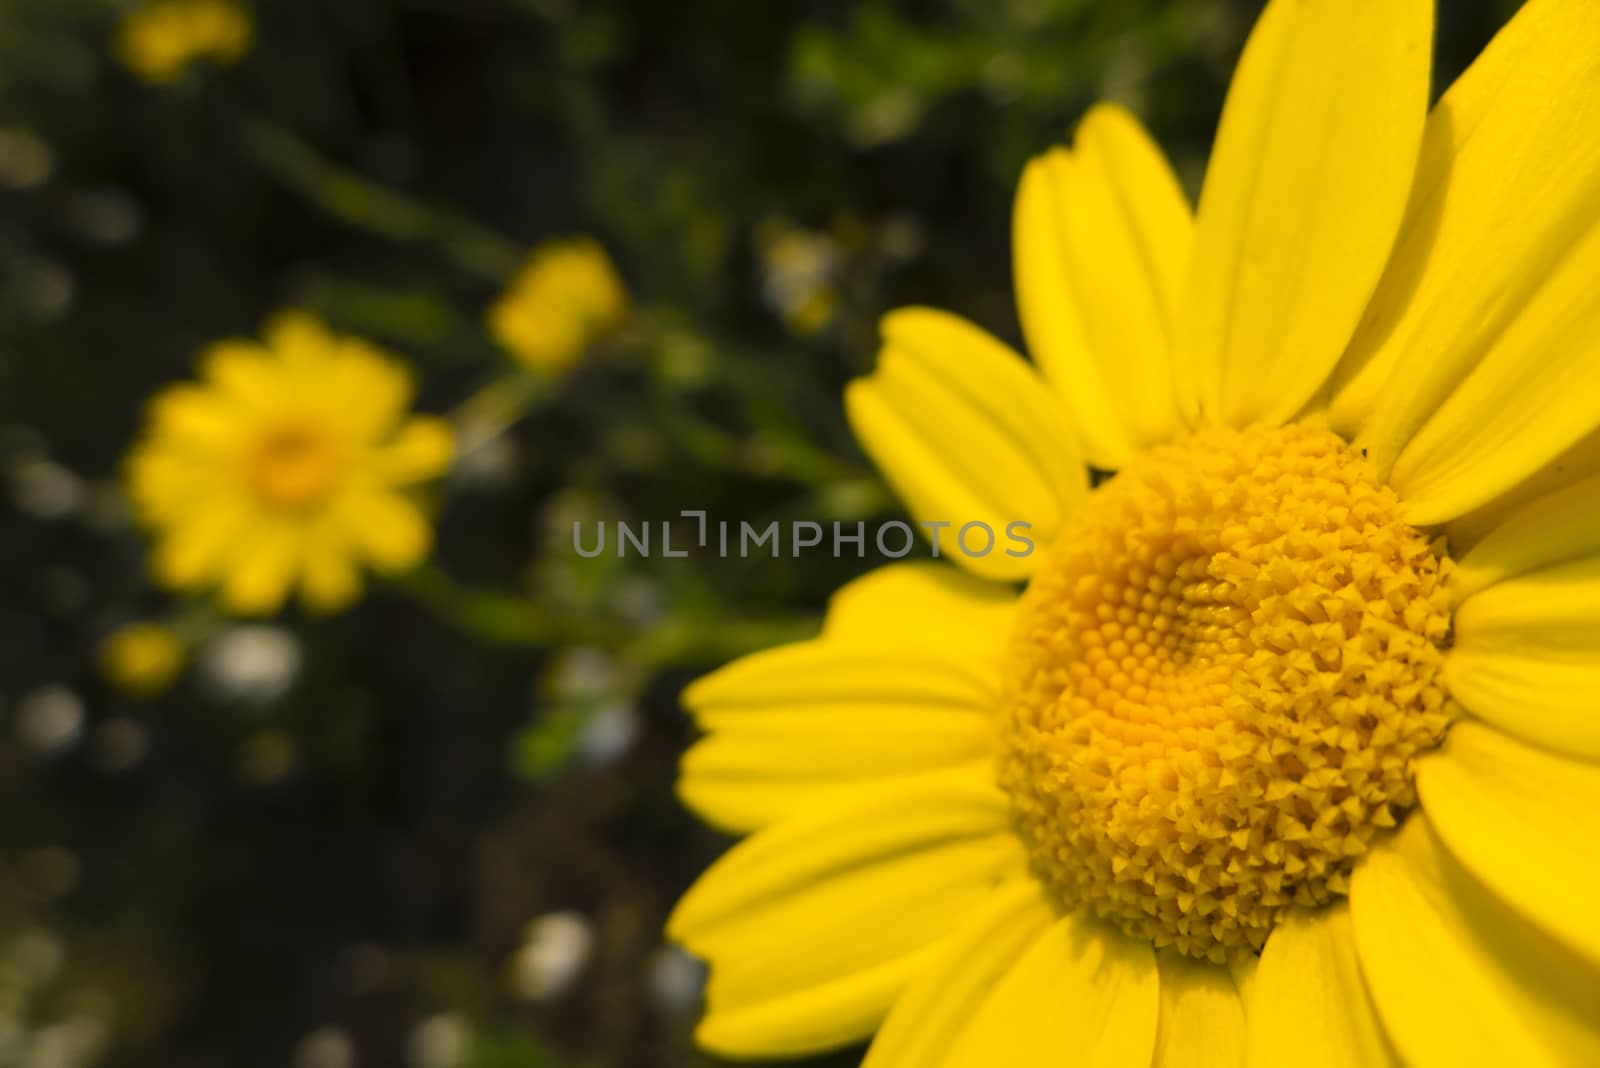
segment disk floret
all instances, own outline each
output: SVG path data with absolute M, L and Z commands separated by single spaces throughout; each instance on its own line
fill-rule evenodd
M 1322 906 L 1346 891 L 1354 864 L 1413 804 L 1412 759 L 1441 740 L 1451 716 L 1440 672 L 1450 619 L 1443 548 L 1404 522 L 1396 493 L 1378 483 L 1362 456 L 1329 431 L 1292 428 L 1206 431 L 1148 453 L 1101 487 L 1067 524 L 1024 595 L 1009 665 L 1000 774 L 1037 873 L 1064 908 L 1084 907 L 1159 946 L 1218 961 L 1261 947 L 1274 924 L 1289 908 Z

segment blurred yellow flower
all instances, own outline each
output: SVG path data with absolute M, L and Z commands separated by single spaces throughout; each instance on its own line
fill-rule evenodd
M 302 603 L 313 612 L 338 611 L 361 594 L 360 563 L 382 572 L 400 572 L 419 563 L 431 548 L 431 527 L 413 494 L 416 486 L 442 474 L 453 456 L 453 435 L 440 417 L 407 416 L 414 386 L 408 369 L 366 341 L 334 335 L 319 319 L 304 313 L 285 313 L 267 326 L 264 345 L 250 340 L 228 340 L 212 346 L 203 357 L 200 382 L 170 387 L 151 402 L 145 434 L 127 460 L 127 486 L 139 518 L 156 536 L 152 570 L 163 585 L 187 591 L 218 586 L 224 606 L 241 615 L 274 613 L 297 585 Z
M 100 664 L 103 675 L 116 688 L 134 697 L 153 697 L 165 691 L 177 677 L 184 664 L 185 650 L 179 638 L 169 627 L 153 622 L 138 622 L 120 626 L 104 640 L 100 648 Z
M 541 374 L 559 374 L 569 369 L 592 343 L 619 327 L 627 313 L 627 295 L 617 271 L 603 248 L 592 239 L 582 238 L 548 243 L 539 247 L 486 316 L 491 335 L 523 365 Z
M 250 12 L 231 0 L 155 0 L 131 11 L 120 24 L 116 48 L 121 62 L 139 78 L 154 85 L 175 82 L 196 60 L 207 59 L 220 65 L 232 65 L 248 51 L 254 33 Z

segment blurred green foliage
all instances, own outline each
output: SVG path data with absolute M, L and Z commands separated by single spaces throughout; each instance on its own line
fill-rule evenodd
M 738 653 L 808 633 L 828 593 L 872 560 L 579 559 L 569 548 L 573 520 L 666 520 L 687 507 L 750 522 L 892 517 L 896 507 L 851 442 L 837 400 L 844 381 L 871 365 L 877 316 L 899 303 L 935 303 L 1014 338 L 1008 264 L 1010 195 L 1021 166 L 1098 98 L 1120 99 L 1142 114 L 1196 190 L 1230 70 L 1259 4 L 1248 0 L 874 0 L 783 5 L 711 0 L 261 0 L 254 49 L 238 65 L 147 88 L 114 64 L 110 43 L 124 6 L 105 0 L 2 0 L 0 10 L 0 925 L 0 1064 L 591 1067 L 708 1064 L 690 1049 L 697 972 L 661 946 L 659 928 L 676 895 L 724 844 L 676 808 L 671 778 L 687 733 L 674 696 L 692 674 Z M 302 305 L 415 361 L 426 411 L 455 410 L 510 367 L 485 334 L 481 313 L 538 240 L 593 233 L 617 260 L 638 308 L 636 324 L 565 381 L 524 384 L 527 416 L 471 448 L 446 490 L 436 562 L 339 618 L 237 630 L 203 603 L 178 604 L 151 588 L 114 482 L 147 395 L 188 374 L 201 344 L 252 331 L 276 307 Z M 95 677 L 97 644 L 120 622 L 171 618 L 196 658 L 177 689 L 149 704 L 121 696 Z M 1437 85 L 1447 84 L 1516 5 L 1512 0 L 1442 0 Z

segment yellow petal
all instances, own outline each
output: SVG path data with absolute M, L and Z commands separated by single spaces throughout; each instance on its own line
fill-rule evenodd
M 244 500 L 235 471 L 225 456 L 217 457 L 168 441 L 148 440 L 135 447 L 124 466 L 127 491 L 142 523 L 153 527 L 173 526 L 190 519 L 201 509 L 222 498 Z
M 1452 521 L 1445 528 L 1454 554 L 1459 561 L 1464 552 L 1484 540 L 1487 535 L 1541 498 L 1553 495 L 1577 482 L 1600 475 L 1600 428 L 1596 429 L 1545 466 L 1487 503 Z
M 286 310 L 275 313 L 263 327 L 262 336 L 268 348 L 294 373 L 320 373 L 327 361 L 331 360 L 337 347 L 337 338 L 322 319 L 312 313 L 301 310 Z
M 1245 1045 L 1245 1007 L 1230 971 L 1226 967 L 1167 952 L 1158 957 L 1160 976 L 1160 1012 L 1153 1068 L 1243 1068 Z
M 220 590 L 221 599 L 229 611 L 240 615 L 261 616 L 273 614 L 281 607 L 295 579 L 303 558 L 303 533 L 297 524 L 282 520 L 261 518 L 231 550 Z
M 221 495 L 192 502 L 192 507 L 162 535 L 155 548 L 151 562 L 157 581 L 170 588 L 185 589 L 210 584 L 220 576 L 232 550 L 239 540 L 251 530 L 255 517 L 244 498 L 238 495 Z
M 1000 677 L 996 666 L 981 654 L 958 656 L 943 648 L 873 647 L 824 639 L 783 646 L 746 656 L 696 681 L 684 691 L 683 701 L 704 728 L 720 729 L 745 717 L 764 715 L 776 711 L 897 707 L 937 714 L 986 715 L 993 706 Z
M 1459 560 L 1451 587 L 1458 604 L 1484 588 L 1504 580 L 1549 566 L 1571 562 L 1587 556 L 1600 556 L 1600 475 L 1578 481 L 1532 501 L 1510 514 Z
M 1143 1068 L 1151 1063 L 1157 1030 L 1159 994 L 1158 972 L 1152 948 L 1080 913 L 1063 917 L 1039 934 L 962 1030 L 940 1068 L 989 1068 L 1069 1062 L 1078 1068 Z
M 1058 147 L 1028 165 L 1018 188 L 1014 217 L 1014 257 L 1019 311 L 1031 354 L 1063 395 L 1082 436 L 1088 458 L 1099 468 L 1118 469 L 1138 449 L 1173 437 L 1182 428 L 1172 367 L 1175 308 L 1188 264 L 1193 226 L 1188 203 L 1166 160 L 1135 118 L 1121 108 L 1102 104 L 1089 112 L 1078 129 L 1072 152 Z
M 960 919 L 958 929 L 899 998 L 875 1038 L 862 1068 L 937 1068 L 961 1030 L 977 1014 L 987 996 L 1033 942 L 1054 920 L 1037 882 L 1028 877 L 1002 886 L 974 914 Z
M 1256 978 L 1259 972 L 1259 957 L 1255 955 L 1243 955 L 1233 959 L 1228 966 L 1236 988 L 1245 1007 L 1246 1015 L 1248 1020 L 1256 986 Z
M 380 478 L 394 485 L 408 485 L 428 481 L 439 477 L 448 469 L 454 455 L 454 436 L 448 420 L 433 416 L 415 416 L 406 420 L 392 440 L 377 450 L 374 456 Z
M 984 778 L 994 742 L 993 711 L 997 681 L 994 662 L 952 645 L 880 649 L 826 639 L 756 653 L 697 681 L 685 691 L 684 701 L 700 726 L 713 732 L 686 754 L 677 791 L 685 804 L 712 824 L 730 831 L 747 831 L 876 785 L 882 780 L 970 762 Z
M 859 440 L 919 523 L 946 523 L 937 535 L 937 552 L 977 575 L 1004 581 L 1019 579 L 1031 572 L 1034 554 L 1007 535 L 1013 523 L 1032 524 L 1021 532 L 1035 543 L 1046 543 L 1067 511 L 1087 493 L 1087 473 L 1060 404 L 1043 381 L 1015 353 L 973 325 L 952 315 L 926 309 L 904 309 L 884 319 L 884 346 L 876 372 L 851 384 L 846 394 L 847 413 Z M 991 534 L 972 526 L 961 543 L 963 526 L 984 523 Z
M 1600 973 L 1497 900 L 1447 853 L 1422 813 L 1413 813 L 1396 838 L 1367 854 L 1352 876 L 1351 910 L 1361 968 L 1387 1033 L 1406 1063 L 1414 1068 L 1455 1068 L 1462 1065 L 1571 1066 L 1600 1064 Z
M 151 440 L 159 441 L 166 447 L 186 450 L 198 455 L 228 455 L 248 428 L 241 416 L 242 412 L 223 393 L 197 385 L 185 384 L 167 388 L 155 396 L 150 403 L 147 416 Z
M 877 715 L 878 722 L 862 725 L 858 714 L 764 716 L 746 728 L 718 732 L 692 745 L 682 759 L 677 790 L 681 802 L 708 823 L 731 834 L 749 832 L 873 786 L 936 769 L 966 764 L 976 779 L 991 775 L 993 732 L 987 724 L 973 718 L 934 720 L 902 713 Z
M 882 787 L 847 804 L 832 805 L 764 830 L 728 852 L 690 890 L 669 919 L 668 934 L 710 963 L 706 1015 L 696 1038 L 710 1050 L 727 1055 L 797 1056 L 861 1040 L 879 1024 L 898 992 L 950 932 L 952 920 L 979 908 L 1004 878 L 1021 874 L 1024 862 L 1020 846 L 1009 828 L 1005 797 L 984 777 L 961 772 L 940 781 Z
M 1432 0 L 1272 0 L 1256 25 L 1233 78 L 1201 198 L 1178 354 L 1192 363 L 1203 411 L 1214 421 L 1236 426 L 1288 420 L 1308 402 L 1333 370 L 1372 294 L 1399 229 L 1413 177 L 1428 103 Z
M 1594 362 L 1592 333 L 1585 354 L 1534 346 L 1561 339 L 1582 343 L 1581 318 L 1593 314 L 1594 300 L 1580 280 L 1595 269 L 1593 234 L 1600 205 L 1600 132 L 1589 116 L 1590 103 L 1600 91 L 1600 71 L 1591 60 L 1600 49 L 1600 23 L 1589 0 L 1531 0 L 1441 100 L 1429 120 L 1413 196 L 1392 263 L 1334 380 L 1333 426 L 1348 435 L 1356 430 L 1381 472 L 1394 469 L 1425 503 L 1418 516 L 1456 514 L 1506 487 L 1505 481 L 1574 430 L 1569 404 L 1528 421 L 1529 447 L 1505 458 L 1477 451 L 1487 467 L 1464 481 L 1447 450 L 1451 433 L 1515 361 L 1533 392 L 1514 391 L 1487 436 L 1499 441 L 1505 427 L 1534 413 L 1533 400 L 1547 369 L 1553 378 L 1572 373 L 1571 360 Z M 1478 383 L 1419 441 L 1418 432 L 1480 363 Z
M 1495 650 L 1492 645 L 1454 649 L 1446 662 L 1446 682 L 1451 695 L 1476 716 L 1502 730 L 1557 751 L 1588 759 L 1600 759 L 1600 672 L 1600 664 L 1576 660 L 1566 661 Z
M 713 978 L 706 991 L 706 1012 L 695 1032 L 696 1044 L 715 1055 L 733 1059 L 802 1057 L 858 1043 L 871 1035 L 905 985 L 929 964 L 936 948 L 937 943 L 889 959 L 862 964 L 850 972 L 795 984 L 796 990 L 780 989 L 739 1002 L 724 991 L 737 988 L 730 981 L 717 984 L 718 967 L 726 974 L 727 964 L 713 965 Z M 810 928 L 810 941 L 796 941 L 769 951 L 790 954 L 810 954 L 818 941 L 835 935 L 833 929 L 820 925 Z M 853 936 L 859 923 L 853 918 L 846 930 Z M 961 902 L 968 908 L 975 902 Z
M 304 604 L 312 613 L 331 614 L 345 609 L 360 596 L 362 585 L 360 575 L 355 565 L 353 550 L 336 526 L 326 523 L 309 535 L 306 542 L 300 589 Z
M 356 546 L 375 570 L 390 572 L 403 571 L 421 562 L 430 550 L 432 542 L 432 530 L 417 504 L 406 496 L 388 491 L 353 489 L 341 496 L 336 505 L 339 522 L 350 542 Z
M 255 413 L 269 412 L 281 405 L 286 398 L 282 372 L 269 351 L 255 341 L 232 339 L 211 344 L 203 353 L 201 363 L 201 377 L 239 409 Z
M 1446 683 L 1453 697 L 1479 718 L 1517 736 L 1567 754 L 1600 759 L 1600 598 L 1600 556 L 1529 573 L 1490 587 L 1470 597 L 1457 609 L 1454 619 L 1455 642 L 1445 661 Z
M 1417 786 L 1423 806 L 1444 844 L 1481 883 L 1565 945 L 1600 965 L 1600 911 L 1595 908 L 1594 888 L 1600 885 L 1600 858 L 1593 847 L 1600 836 L 1600 766 L 1562 758 L 1522 744 L 1490 728 L 1464 722 L 1453 727 L 1444 749 L 1418 761 Z
M 1246 1064 L 1251 1068 L 1279 1068 L 1288 1064 L 1301 1068 L 1382 1068 L 1401 1064 L 1382 1028 L 1360 970 L 1348 906 L 1341 904 L 1312 913 L 1293 913 L 1273 929 L 1264 948 L 1250 991 Z
M 677 792 L 685 804 L 708 822 L 727 831 L 750 831 L 885 780 L 967 763 L 985 775 L 994 743 L 993 708 L 998 690 L 999 649 L 1009 632 L 1015 592 L 931 560 L 884 567 L 844 587 L 832 598 L 822 639 L 755 654 L 693 684 L 683 698 L 700 726 L 713 732 L 686 753 Z
M 1600 339 L 1600 290 L 1593 281 L 1600 273 L 1600 225 L 1591 225 L 1587 238 L 1544 277 L 1543 284 L 1520 304 L 1514 319 L 1491 341 L 1474 367 L 1414 434 L 1394 462 L 1389 480 L 1404 499 L 1407 519 L 1419 525 L 1446 522 L 1476 508 L 1530 476 L 1600 425 Z M 1383 408 L 1374 419 L 1372 442 L 1388 432 Z M 1592 205 L 1600 211 L 1599 189 Z
M 319 372 L 319 398 L 329 411 L 329 415 L 352 439 L 363 442 L 376 442 L 391 432 L 411 403 L 415 392 L 414 378 L 409 368 L 387 353 L 364 340 L 346 337 L 338 339 L 334 358 L 327 368 Z
M 1600 558 L 1595 556 L 1549 567 L 1496 584 L 1467 599 L 1456 612 L 1457 645 L 1487 644 L 1492 638 L 1503 650 L 1555 654 L 1569 652 L 1582 655 L 1596 651 L 1600 628 Z
M 908 647 L 953 646 L 974 650 L 998 648 L 1008 639 L 1018 594 L 1009 586 L 984 581 L 939 561 L 915 561 L 884 566 L 841 587 L 830 600 L 822 636 L 835 640 L 867 642 L 875 646 L 904 645 Z

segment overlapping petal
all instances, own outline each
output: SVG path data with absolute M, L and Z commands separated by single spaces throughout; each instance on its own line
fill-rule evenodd
M 1575 1067 L 1600 1063 L 1600 972 L 1501 902 L 1450 855 L 1422 813 L 1413 813 L 1395 839 L 1369 854 L 1353 873 L 1351 911 L 1361 968 L 1389 1038 L 1410 1068 L 1454 1068 L 1469 1064 Z
M 831 597 L 822 635 L 830 639 L 867 642 L 876 646 L 953 647 L 970 651 L 974 656 L 1000 648 L 1009 636 L 1017 595 L 1010 587 L 988 582 L 936 561 L 913 561 L 881 567 L 843 586 Z
M 1328 909 L 1292 915 L 1271 931 L 1251 986 L 1247 1012 L 1248 1028 L 1245 1065 L 1249 1068 L 1277 1068 L 1291 1063 L 1299 1068 L 1384 1068 L 1401 1064 L 1380 1023 L 1360 968 L 1348 906 L 1342 903 Z
M 900 998 L 873 1043 L 863 1068 L 986 1068 L 1059 1063 L 1067 1056 L 1074 1065 L 1114 1068 L 1146 1068 L 1151 1064 L 1160 1009 L 1159 976 L 1153 950 L 1085 916 L 1056 917 L 1031 878 L 1006 884 L 961 923 Z
M 1038 884 L 1028 877 L 998 888 L 982 908 L 960 921 L 955 934 L 901 996 L 876 1036 L 862 1068 L 940 1068 L 944 1056 L 993 991 L 1033 941 L 1055 920 Z
M 683 899 L 669 922 L 669 935 L 711 964 L 707 1011 L 697 1037 L 709 1049 L 731 1055 L 798 1055 L 861 1040 L 878 1026 L 895 998 L 950 933 L 953 919 L 979 909 L 1002 881 L 1023 872 L 1022 848 L 1009 831 L 1005 799 L 985 775 L 956 771 L 935 781 L 889 784 L 765 829 L 737 846 L 708 870 Z
M 984 776 L 994 746 L 994 710 L 999 688 L 997 651 L 1008 630 L 1015 594 L 937 563 L 928 561 L 887 566 L 845 586 L 833 598 L 822 638 L 751 655 L 697 681 L 684 693 L 684 703 L 708 734 L 685 754 L 678 788 L 682 801 L 709 822 L 730 831 L 749 831 L 883 781 L 970 763 Z
M 1600 262 L 1600 128 L 1593 120 L 1593 101 L 1600 92 L 1600 24 L 1587 0 L 1530 0 L 1441 101 L 1429 118 L 1415 187 L 1393 260 L 1332 383 L 1332 423 L 1344 434 L 1360 433 L 1360 443 L 1410 502 L 1418 522 L 1444 521 L 1482 503 L 1529 474 L 1595 426 L 1600 413 L 1594 374 L 1597 303 L 1590 280 Z
M 248 527 L 241 530 L 239 540 L 230 546 L 220 589 L 221 600 L 231 611 L 243 615 L 268 615 L 278 611 L 294 585 L 303 559 L 304 531 L 297 525 L 278 518 L 258 519 Z
M 1577 483 L 1600 476 L 1600 428 L 1597 428 L 1548 463 L 1493 499 L 1446 524 L 1445 528 L 1452 551 L 1458 557 L 1481 542 L 1490 534 L 1541 499 L 1562 492 Z
M 1273 0 L 1256 25 L 1233 78 L 1201 197 L 1178 348 L 1180 365 L 1190 366 L 1201 410 L 1209 420 L 1235 426 L 1289 420 L 1313 397 L 1338 362 L 1384 269 L 1402 220 L 1414 173 L 1427 109 L 1433 5 L 1430 0 Z
M 1600 556 L 1538 570 L 1497 584 L 1472 595 L 1455 611 L 1454 644 L 1447 657 L 1444 677 L 1454 698 L 1479 718 L 1517 736 L 1560 752 L 1588 758 L 1600 758 Z
M 1404 497 L 1408 518 L 1419 525 L 1449 521 L 1486 502 L 1531 475 L 1600 425 L 1600 295 L 1593 281 L 1600 273 L 1600 223 L 1591 222 L 1585 239 L 1549 270 L 1536 290 L 1519 303 L 1514 318 L 1498 330 L 1480 328 L 1474 338 L 1488 349 L 1448 396 L 1411 437 L 1395 461 L 1388 480 Z M 1404 427 L 1377 422 L 1393 409 L 1382 408 L 1374 420 L 1372 441 L 1396 439 Z M 1599 180 L 1590 210 L 1600 212 Z M 1398 387 L 1385 398 L 1403 396 Z
M 875 373 L 851 383 L 846 395 L 847 412 L 858 439 L 919 523 L 943 523 L 936 536 L 939 554 L 978 575 L 999 580 L 1017 580 L 1030 573 L 1035 557 L 1006 536 L 1013 522 L 1031 524 L 1031 539 L 1046 543 L 1062 518 L 1087 492 L 1087 474 L 1078 444 L 1052 391 L 1018 355 L 964 319 L 928 309 L 905 309 L 885 317 L 884 344 Z M 991 533 L 974 528 L 963 537 L 963 526 L 984 523 Z
M 1159 956 L 1160 1010 L 1152 1068 L 1240 1068 L 1245 1062 L 1246 1021 L 1244 1003 L 1231 972 L 1212 963 L 1170 953 Z
M 1458 560 L 1451 590 L 1459 603 L 1495 583 L 1551 566 L 1600 555 L 1600 477 L 1590 476 L 1536 498 L 1509 514 Z
M 1484 885 L 1559 941 L 1600 967 L 1600 910 L 1595 909 L 1594 888 L 1600 884 L 1600 858 L 1594 847 L 1600 832 L 1600 765 L 1563 758 L 1524 744 L 1490 728 L 1471 722 L 1455 726 L 1442 750 L 1417 762 L 1418 793 L 1433 827 L 1454 856 Z
M 1014 255 L 1018 306 L 1030 353 L 1063 396 L 1083 439 L 1088 459 L 1099 468 L 1118 469 L 1140 448 L 1172 438 L 1183 427 L 1172 360 L 1177 305 L 1188 264 L 1193 225 L 1186 197 L 1162 154 L 1131 113 L 1104 104 L 1091 110 L 1080 124 L 1072 149 L 1056 148 L 1030 162 L 1020 182 L 1014 213 Z
M 1159 978 L 1152 948 L 1080 913 L 1061 917 L 1039 934 L 991 992 L 953 1041 L 939 1068 L 992 1068 L 996 1065 L 1048 1064 L 1070 1050 L 1071 1062 L 1084 1068 L 1144 1068 L 1152 1062 L 1159 1009 Z

